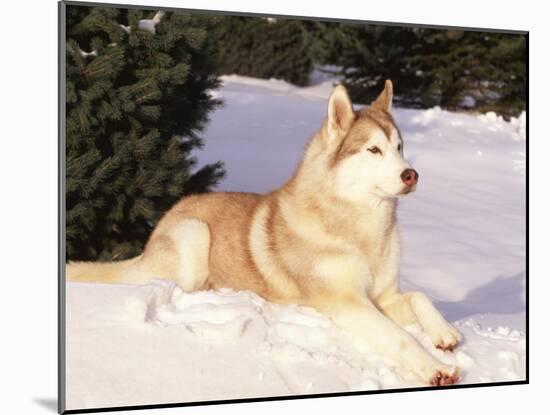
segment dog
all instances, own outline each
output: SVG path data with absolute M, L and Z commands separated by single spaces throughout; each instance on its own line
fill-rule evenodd
M 427 351 L 403 326 L 415 323 L 420 324 L 435 346 L 451 352 L 461 339 L 460 333 L 443 318 L 426 295 L 420 292 L 400 292 L 398 276 L 399 272 L 400 242 L 396 218 L 397 199 L 415 191 L 420 175 L 403 158 L 403 139 L 392 115 L 393 86 L 389 79 L 378 97 L 371 105 L 355 111 L 345 86 L 337 85 L 329 97 L 327 114 L 320 128 L 309 141 L 303 158 L 293 175 L 283 186 L 267 194 L 219 192 L 184 197 L 163 216 L 153 231 L 141 255 L 130 260 L 107 263 L 73 262 L 67 264 L 66 273 L 68 281 L 90 281 L 110 283 L 146 283 L 151 277 L 172 279 L 186 291 L 225 288 L 253 291 L 271 302 L 309 306 L 328 316 L 339 326 L 353 334 L 373 351 L 394 360 L 415 374 L 421 383 L 434 386 L 454 384 L 460 380 L 457 367 L 444 364 Z

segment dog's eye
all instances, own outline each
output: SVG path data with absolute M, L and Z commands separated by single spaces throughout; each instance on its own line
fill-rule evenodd
M 379 148 L 375 146 L 368 148 L 367 150 L 374 154 L 381 154 L 381 152 Z
M 398 144 L 397 150 L 400 151 L 401 151 L 402 146 L 400 145 L 402 144 Z

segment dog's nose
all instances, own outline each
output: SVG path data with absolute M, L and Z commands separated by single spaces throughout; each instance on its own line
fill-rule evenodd
M 413 169 L 409 168 L 410 169 L 406 169 L 402 172 L 401 177 L 402 181 L 408 186 L 411 187 L 417 183 L 418 181 L 419 176 L 417 172 Z

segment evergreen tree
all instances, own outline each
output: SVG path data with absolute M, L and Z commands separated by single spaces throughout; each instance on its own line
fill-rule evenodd
M 245 17 L 224 17 L 220 22 L 216 34 L 219 51 L 218 57 L 220 66 L 218 73 L 223 74 L 237 74 L 267 79 L 272 78 L 282 79 L 297 85 L 307 85 L 313 66 L 311 50 L 311 38 L 302 21 L 283 19 L 272 19 Z
M 371 103 L 383 86 L 384 80 L 388 78 L 394 81 L 396 94 L 395 101 L 397 105 L 422 108 L 437 105 L 450 110 L 473 109 L 480 111 L 495 111 L 506 116 L 513 116 L 525 109 L 526 87 L 526 38 L 522 35 L 468 31 L 394 27 L 371 25 L 350 25 L 333 31 L 331 47 L 342 52 L 331 55 L 342 68 L 341 72 L 355 102 Z
M 415 97 L 422 91 L 422 79 L 416 75 L 416 68 L 411 65 L 408 57 L 414 55 L 418 46 L 418 37 L 415 31 L 407 28 L 367 25 L 345 25 L 333 35 L 334 48 L 341 50 L 340 55 L 335 57 L 342 69 L 341 74 L 353 100 L 357 102 L 366 104 L 372 102 L 383 88 L 386 79 L 391 79 L 395 85 L 396 96 L 394 100 L 397 105 L 415 106 L 420 104 Z
M 424 30 L 422 34 L 422 55 L 409 59 L 422 69 L 429 84 L 425 91 L 440 97 L 440 105 L 445 108 L 456 109 L 474 108 L 480 111 L 495 111 L 507 116 L 516 115 L 525 109 L 526 85 L 526 36 L 508 34 L 453 30 L 446 31 Z
M 208 92 L 219 85 L 214 73 L 212 39 L 207 35 L 217 22 L 211 17 L 176 12 L 158 13 L 149 11 L 77 6 L 67 6 L 66 89 L 66 223 L 67 257 L 72 260 L 122 259 L 138 254 L 159 217 L 181 197 L 188 194 L 209 191 L 224 174 L 221 162 L 199 168 L 191 152 L 202 145 L 200 134 L 206 124 L 209 112 L 219 104 Z
M 357 47 L 355 38 L 356 34 L 352 29 L 353 25 L 335 22 L 315 21 L 304 21 L 305 26 L 310 35 L 311 43 L 311 51 L 315 65 L 336 65 L 346 60 L 342 58 L 342 53 L 348 53 L 352 51 Z

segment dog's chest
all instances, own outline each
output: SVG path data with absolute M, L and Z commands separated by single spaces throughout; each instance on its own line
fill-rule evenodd
M 291 209 L 283 202 L 281 207 L 286 239 L 284 246 L 294 248 L 285 250 L 285 264 L 299 279 L 304 278 L 308 281 L 316 281 L 332 291 L 348 292 L 378 293 L 387 285 L 384 268 L 390 254 L 391 236 L 394 223 L 394 214 L 393 205 L 382 205 L 374 212 L 359 208 L 339 206 L 322 210 L 322 214 Z
M 389 287 L 393 286 L 397 275 L 399 256 L 399 242 L 397 238 L 397 231 L 395 228 L 395 223 L 384 223 L 383 226 L 372 226 L 364 230 L 363 237 L 361 244 L 361 252 L 368 264 L 368 273 L 362 277 L 368 281 L 367 286 L 367 293 L 369 297 L 376 298 Z
M 334 289 L 340 291 L 359 290 L 373 299 L 393 283 L 395 276 L 392 270 L 396 261 L 392 238 L 393 232 L 382 222 L 366 222 L 358 221 L 352 225 L 348 223 L 343 224 L 331 234 L 337 235 L 338 244 L 334 243 L 335 239 L 327 238 L 326 250 L 316 259 L 314 273 L 320 276 Z M 322 243 L 322 238 L 316 241 Z

